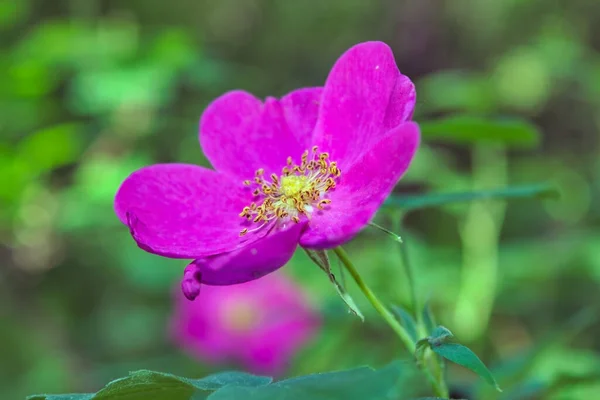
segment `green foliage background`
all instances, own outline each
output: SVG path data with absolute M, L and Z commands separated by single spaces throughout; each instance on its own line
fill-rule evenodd
M 511 185 L 550 181 L 560 187 L 560 200 L 502 202 L 487 200 L 414 211 L 406 216 L 403 236 L 415 266 L 420 293 L 426 295 L 437 319 L 489 364 L 517 362 L 525 354 L 535 354 L 497 379 L 508 390 L 516 373 L 521 384 L 543 384 L 542 398 L 589 398 L 600 389 L 599 326 L 592 311 L 578 326 L 570 317 L 579 310 L 600 302 L 600 179 L 598 128 L 600 124 L 600 3 L 590 0 L 563 2 L 540 0 L 310 0 L 128 1 L 90 0 L 0 0 L 0 355 L 0 399 L 14 399 L 38 392 L 95 392 L 108 381 L 143 367 L 197 378 L 231 366 L 202 365 L 176 350 L 167 338 L 171 299 L 185 264 L 149 255 L 138 249 L 112 212 L 112 198 L 120 182 L 134 169 L 155 162 L 181 161 L 208 165 L 197 144 L 197 119 L 213 97 L 239 87 L 260 96 L 281 95 L 296 87 L 321 85 L 334 61 L 346 49 L 359 41 L 382 40 L 393 46 L 400 69 L 417 82 L 418 100 L 415 118 L 424 125 L 424 143 L 413 166 L 398 188 L 398 194 L 485 190 Z M 366 365 L 382 366 L 403 355 L 398 341 L 357 292 L 350 288 L 366 318 L 365 324 L 347 313 L 325 275 L 300 252 L 285 269 L 302 283 L 325 314 L 323 333 L 293 362 L 288 376 Z M 375 230 L 367 230 L 347 249 L 371 286 L 389 303 L 411 306 L 395 242 Z M 456 394 L 477 380 L 466 369 L 451 367 L 449 373 Z M 377 223 L 391 227 L 397 212 L 393 207 L 380 212 Z M 515 118 L 530 119 L 542 132 L 538 135 Z

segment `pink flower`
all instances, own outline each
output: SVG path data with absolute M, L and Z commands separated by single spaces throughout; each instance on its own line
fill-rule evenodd
M 298 89 L 279 99 L 268 97 L 264 103 L 244 91 L 232 91 L 218 98 L 205 111 L 200 120 L 200 144 L 215 170 L 184 164 L 158 164 L 143 168 L 131 174 L 123 183 L 116 196 L 115 209 L 120 220 L 130 228 L 131 234 L 142 249 L 166 257 L 195 259 L 186 269 L 182 286 L 187 298 L 195 299 L 202 283 L 210 285 L 229 285 L 257 279 L 283 266 L 291 257 L 298 244 L 308 249 L 328 249 L 347 242 L 369 222 L 410 164 L 419 143 L 419 128 L 411 119 L 416 97 L 413 83 L 398 71 L 391 49 L 382 42 L 366 42 L 353 47 L 341 56 L 332 68 L 324 87 Z
M 240 362 L 254 374 L 278 375 L 282 373 L 291 357 L 317 333 L 320 325 L 319 315 L 309 306 L 305 295 L 297 285 L 282 274 L 276 273 L 256 281 L 223 287 L 215 286 L 206 286 L 202 288 L 201 301 L 191 302 L 178 292 L 175 312 L 171 326 L 172 337 L 181 347 L 197 358 L 214 363 L 234 360 Z

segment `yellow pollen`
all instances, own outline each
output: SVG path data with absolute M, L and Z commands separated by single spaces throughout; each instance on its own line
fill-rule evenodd
M 287 197 L 291 197 L 295 196 L 301 192 L 306 189 L 307 185 L 311 185 L 308 182 L 308 177 L 304 175 L 292 175 L 290 176 L 284 176 L 281 178 L 280 189 L 281 193 Z
M 315 145 L 310 151 L 306 151 L 301 155 L 301 164 L 295 164 L 292 157 L 288 157 L 280 175 L 275 174 L 265 175 L 265 169 L 257 170 L 253 180 L 244 181 L 245 186 L 252 186 L 252 195 L 256 197 L 255 201 L 241 211 L 240 216 L 250 223 L 259 224 L 254 229 L 245 228 L 240 232 L 240 236 L 260 229 L 266 226 L 281 220 L 299 223 L 303 216 L 309 219 L 312 213 L 318 210 L 326 210 L 331 203 L 327 193 L 336 187 L 336 182 L 342 173 L 335 162 L 329 160 L 329 154 L 325 152 L 318 153 L 318 149 Z
M 222 310 L 221 320 L 225 328 L 234 333 L 242 333 L 251 331 L 260 323 L 262 316 L 258 308 L 253 304 L 240 301 L 235 301 L 226 302 Z

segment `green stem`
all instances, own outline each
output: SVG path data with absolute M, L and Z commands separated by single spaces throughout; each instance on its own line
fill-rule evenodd
M 345 251 L 341 247 L 333 248 L 333 250 L 355 281 L 362 292 L 376 310 L 383 318 L 386 322 L 399 337 L 406 348 L 411 354 L 415 355 L 416 345 L 407 332 L 388 309 L 382 303 L 364 281 L 353 264 Z M 431 384 L 436 395 L 442 397 L 448 397 L 448 393 L 443 380 L 434 376 L 428 368 L 427 363 L 417 363 Z
M 426 356 L 428 359 L 432 359 L 432 364 L 433 374 L 440 387 L 444 397 L 449 397 L 448 390 L 446 383 L 444 369 L 445 371 L 444 363 L 445 361 L 440 357 L 436 355 L 430 350 Z
M 431 332 L 427 332 L 423 319 L 423 306 L 417 293 L 416 283 L 414 270 L 410 261 L 406 241 L 399 246 L 400 255 L 402 263 L 408 283 L 410 297 L 420 336 L 424 337 L 428 336 Z M 425 356 L 425 364 L 431 363 L 432 374 L 427 366 L 422 369 L 427 372 L 429 380 L 435 382 L 439 387 L 443 396 L 448 397 L 448 390 L 445 382 L 444 369 L 444 362 L 440 357 L 436 357 L 432 352 L 428 352 Z M 399 212 L 393 215 L 393 230 L 399 234 L 403 215 Z
M 406 246 L 406 243 L 402 243 L 399 247 L 400 254 L 402 263 L 408 283 L 409 294 L 411 299 L 411 304 L 420 333 L 423 337 L 428 335 L 428 332 L 424 332 L 423 313 L 423 307 L 417 294 L 416 284 L 414 271 L 411 264 Z M 393 216 L 393 230 L 399 234 L 402 218 L 402 214 L 399 212 Z
M 390 311 L 385 307 L 364 281 L 351 261 L 345 251 L 340 247 L 338 247 L 333 249 L 333 250 L 353 278 L 362 292 L 376 310 L 400 338 L 407 350 L 413 355 L 416 349 L 415 344 L 406 330 L 400 324 Z

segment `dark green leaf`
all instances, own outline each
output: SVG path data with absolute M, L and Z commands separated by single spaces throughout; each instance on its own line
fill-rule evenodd
M 475 353 L 474 353 L 468 348 L 462 345 L 454 343 L 442 343 L 442 344 L 430 347 L 435 353 L 453 362 L 469 369 L 474 372 L 499 391 L 501 390 L 491 373 Z
M 427 121 L 419 123 L 422 133 L 424 139 L 446 139 L 454 143 L 464 143 L 468 144 L 488 142 L 495 143 L 500 143 L 509 146 L 525 148 L 530 148 L 539 145 L 541 136 L 537 127 L 530 123 L 524 120 L 514 118 L 497 120 L 474 116 L 466 115 L 456 115 L 432 121 Z
M 443 326 L 440 325 L 433 330 L 431 334 L 432 338 L 436 339 L 453 336 L 452 332 L 448 329 Z
M 416 342 L 418 339 L 418 331 L 416 322 L 410 313 L 401 307 L 392 304 L 391 308 L 399 320 L 402 325 L 407 331 L 413 341 Z
M 441 206 L 453 203 L 479 200 L 486 199 L 508 199 L 531 198 L 555 198 L 559 196 L 558 191 L 552 186 L 548 184 L 534 184 L 530 185 L 526 185 L 509 187 L 498 189 L 473 192 L 443 193 L 422 195 L 400 196 L 390 196 L 383 205 L 389 207 L 401 208 L 405 210 L 410 210 Z
M 392 392 L 401 378 L 403 372 L 400 362 L 396 362 L 376 371 L 368 367 L 363 367 L 345 371 L 316 374 L 289 379 L 266 386 L 251 388 L 229 386 L 215 392 L 207 399 L 212 400 L 234 400 L 238 399 L 251 400 L 273 400 L 277 399 L 296 400 L 330 400 L 341 399 L 345 400 L 382 399 L 388 398 L 388 394 Z
M 174 375 L 146 370 L 134 371 L 127 377 L 115 380 L 99 391 L 91 398 L 94 400 L 122 400 L 143 400 L 151 398 L 154 400 L 188 400 L 194 392 L 194 387 L 183 378 L 180 378 Z
M 241 372 L 232 371 L 219 373 L 199 379 L 191 379 L 154 371 L 141 370 L 133 372 L 128 376 L 111 382 L 95 394 L 38 395 L 30 396 L 27 400 L 141 400 L 150 399 L 157 400 L 189 400 L 192 395 L 194 400 L 205 399 L 209 395 L 201 392 L 214 391 L 229 386 L 257 387 L 267 385 L 273 380 L 269 377 L 256 376 Z
M 71 394 L 53 395 L 44 394 L 40 395 L 36 395 L 28 396 L 26 400 L 90 400 L 94 394 Z
M 255 387 L 268 385 L 272 382 L 272 378 L 264 376 L 257 376 L 242 372 L 231 371 L 214 374 L 200 379 L 185 379 L 198 389 L 205 390 L 209 390 L 213 391 L 229 385 L 234 386 L 238 386 Z
M 453 335 L 451 331 L 446 328 L 442 326 L 438 326 L 431 332 L 431 336 L 429 339 L 429 341 L 432 347 L 444 343 L 446 343 L 449 339 L 453 338 Z

